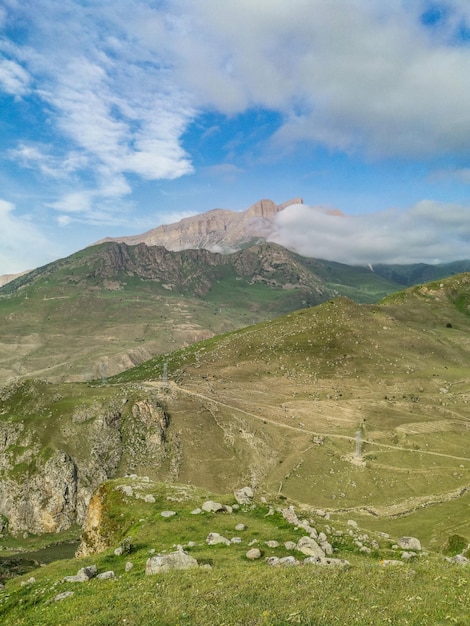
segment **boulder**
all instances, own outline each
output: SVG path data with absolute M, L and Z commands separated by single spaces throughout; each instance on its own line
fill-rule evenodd
M 405 550 L 417 551 L 421 551 L 421 546 L 420 542 L 417 538 L 413 537 L 401 537 L 397 542 L 399 547 Z
M 249 486 L 245 486 L 240 489 L 235 491 L 234 494 L 236 500 L 238 504 L 243 505 L 249 505 L 252 503 L 254 495 L 253 489 Z
M 278 564 L 279 566 L 288 567 L 296 566 L 300 564 L 298 560 L 294 559 L 296 558 L 292 556 L 286 556 L 281 558 L 280 557 Z
M 313 538 L 307 536 L 303 536 L 298 542 L 296 548 L 299 551 L 308 556 L 325 557 L 325 553 L 323 550 Z
M 114 571 L 110 570 L 103 572 L 100 574 L 98 574 L 96 578 L 102 580 L 106 580 L 113 579 L 115 578 L 115 574 Z
M 209 500 L 209 501 L 204 502 L 201 507 L 203 511 L 208 512 L 215 512 L 213 513 L 224 511 L 226 510 L 224 506 L 220 503 Z
M 94 565 L 88 566 L 80 569 L 75 576 L 67 576 L 63 578 L 63 582 L 85 582 L 89 580 L 97 575 L 97 567 Z
M 218 533 L 214 532 L 210 532 L 206 539 L 206 543 L 209 545 L 215 545 L 220 544 L 222 543 L 226 545 L 230 545 L 230 541 L 229 540 Z
M 325 566 L 347 567 L 350 565 L 348 561 L 344 559 L 311 556 L 304 559 L 303 564 L 311 564 Z
M 58 602 L 63 600 L 74 595 L 74 592 L 72 591 L 67 591 L 60 593 L 55 596 L 53 601 L 56 602 Z
M 251 560 L 255 560 L 260 558 L 261 556 L 261 551 L 257 548 L 251 548 L 251 549 L 247 551 L 246 556 L 247 559 Z
M 182 550 L 179 550 L 168 554 L 150 557 L 146 563 L 146 569 L 145 573 L 148 575 L 163 573 L 172 570 L 183 570 L 198 567 L 198 563 L 197 560 Z

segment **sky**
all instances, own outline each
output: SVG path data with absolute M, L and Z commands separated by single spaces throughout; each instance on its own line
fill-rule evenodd
M 0 0 L 0 274 L 21 272 L 71 254 L 104 237 L 136 234 L 216 207 L 241 211 L 264 197 L 279 203 L 301 196 L 305 204 L 286 209 L 278 217 L 277 240 L 308 256 L 353 264 L 439 262 L 470 258 L 470 2 L 463 0 L 123 0 Z

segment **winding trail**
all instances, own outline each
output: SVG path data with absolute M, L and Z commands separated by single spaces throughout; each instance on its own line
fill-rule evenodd
M 277 427 L 290 430 L 300 434 L 307 434 L 317 436 L 327 437 L 355 442 L 355 437 L 333 433 L 315 431 L 286 424 L 258 415 L 208 396 L 177 385 L 173 381 L 167 384 L 177 391 L 198 398 L 206 402 L 213 403 L 238 412 L 248 416 L 264 423 L 268 423 Z M 362 443 L 382 448 L 420 454 L 452 459 L 459 461 L 465 461 L 470 463 L 470 458 L 466 457 L 461 457 L 448 454 L 419 449 L 414 449 L 388 444 L 381 443 L 365 439 L 363 439 Z M 146 382 L 147 386 L 161 388 L 163 383 L 157 382 Z

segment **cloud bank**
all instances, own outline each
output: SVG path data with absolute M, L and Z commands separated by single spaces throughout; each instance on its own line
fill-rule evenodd
M 426 263 L 432 264 L 469 258 L 470 244 L 470 233 L 469 206 L 427 201 L 421 201 L 406 211 L 390 210 L 357 216 L 339 215 L 322 207 L 313 207 L 299 204 L 290 206 L 276 216 L 276 232 L 271 236 L 272 240 L 304 256 L 340 262 L 350 265 Z

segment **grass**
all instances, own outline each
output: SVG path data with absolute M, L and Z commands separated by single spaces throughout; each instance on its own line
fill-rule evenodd
M 123 481 L 108 483 L 109 493 L 119 496 L 108 502 L 107 513 L 122 520 L 121 530 L 131 537 L 133 549 L 129 555 L 115 557 L 112 548 L 100 554 L 78 560 L 66 560 L 53 563 L 34 572 L 35 582 L 21 586 L 32 574 L 8 582 L 6 590 L 0 597 L 0 616 L 4 625 L 77 625 L 108 626 L 116 624 L 152 625 L 197 624 L 257 625 L 304 624 L 394 624 L 399 625 L 446 624 L 468 624 L 469 592 L 470 578 L 468 569 L 447 563 L 442 556 L 432 555 L 395 567 L 381 567 L 379 558 L 394 556 L 387 541 L 380 538 L 382 546 L 375 556 L 367 557 L 360 555 L 349 539 L 344 522 L 334 522 L 336 528 L 342 527 L 346 533 L 337 543 L 337 555 L 350 561 L 349 569 L 308 566 L 293 568 L 270 568 L 264 561 L 250 562 L 244 557 L 248 544 L 256 538 L 264 556 L 288 554 L 283 541 L 296 540 L 304 533 L 287 524 L 279 514 L 266 515 L 270 506 L 259 502 L 253 507 L 244 507 L 232 513 L 191 515 L 191 509 L 210 496 L 206 491 L 185 486 L 172 486 L 132 481 L 127 483 L 154 494 L 156 502 L 150 505 L 113 490 Z M 190 570 L 151 576 L 143 574 L 150 550 L 160 553 L 174 550 L 176 544 L 186 544 L 190 541 L 196 545 L 187 549 L 199 562 L 212 565 L 210 570 Z M 113 570 L 118 578 L 112 581 L 92 580 L 84 584 L 60 582 L 64 576 L 76 573 L 78 567 L 95 563 L 100 571 Z M 244 522 L 246 530 L 238 532 L 243 542 L 229 546 L 208 546 L 204 540 L 209 532 L 218 532 L 230 538 L 237 534 L 233 527 Z M 74 595 L 56 604 L 52 599 L 62 591 L 73 591 Z M 163 519 L 159 513 L 170 508 L 178 513 L 172 518 Z M 280 541 L 280 548 L 269 548 L 264 544 L 269 538 Z M 326 529 L 327 521 L 315 518 L 317 530 Z M 216 499 L 232 504 L 234 497 L 224 496 Z M 124 572 L 125 561 L 133 562 L 132 571 Z

